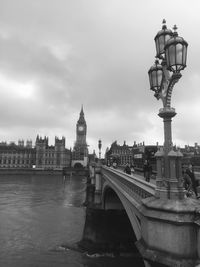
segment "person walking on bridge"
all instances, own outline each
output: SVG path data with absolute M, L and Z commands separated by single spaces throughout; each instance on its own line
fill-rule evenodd
M 144 175 L 145 181 L 150 182 L 150 178 L 152 171 L 152 167 L 150 165 L 148 160 L 145 160 L 143 168 Z
M 186 191 L 186 195 L 187 197 L 191 197 L 193 193 L 192 186 L 193 188 L 192 183 L 192 181 L 190 177 L 186 171 L 186 169 L 183 169 L 183 184 L 184 188 Z
M 128 163 L 127 163 L 125 167 L 124 172 L 128 174 L 131 174 L 131 169 Z
M 186 169 L 186 173 L 188 174 L 191 179 L 193 191 L 194 191 L 196 198 L 198 198 L 197 187 L 197 180 L 196 180 L 192 164 L 189 164 L 188 168 Z

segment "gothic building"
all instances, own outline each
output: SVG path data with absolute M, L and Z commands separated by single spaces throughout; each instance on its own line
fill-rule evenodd
M 36 161 L 35 168 L 38 169 L 48 169 L 61 170 L 65 167 L 66 167 L 70 166 L 71 156 L 71 151 L 65 148 L 65 138 L 60 139 L 56 137 L 55 138 L 55 145 L 51 147 L 48 143 L 48 137 L 40 138 L 42 137 L 37 136 L 36 141 L 35 147 L 36 153 Z
M 1 169 L 14 168 L 14 169 L 21 168 L 32 168 L 35 162 L 35 150 L 36 149 L 32 148 L 32 143 L 33 142 L 28 140 L 25 145 L 23 140 L 18 140 L 18 145 L 13 142 L 12 141 L 9 145 L 5 142 L 1 142 L 0 145 L 0 167 Z
M 125 140 L 123 145 L 119 145 L 116 140 L 115 142 L 112 143 L 110 148 L 107 148 L 105 157 L 106 159 L 107 165 L 112 165 L 115 161 L 117 164 L 118 165 L 126 165 L 128 162 L 131 166 L 133 157 L 132 152 L 132 147 L 127 145 L 126 145 Z
M 80 166 L 85 167 L 87 166 L 88 162 L 88 148 L 86 140 L 87 129 L 87 125 L 84 116 L 83 108 L 82 106 L 79 118 L 76 125 L 76 139 L 72 154 L 72 167 Z

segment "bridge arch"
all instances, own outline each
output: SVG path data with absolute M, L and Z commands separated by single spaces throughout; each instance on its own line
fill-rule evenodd
M 102 192 L 102 203 L 103 209 L 123 209 L 125 210 L 128 217 L 132 226 L 133 231 L 135 234 L 137 240 L 139 240 L 141 237 L 141 226 L 139 217 L 136 214 L 132 204 L 128 201 L 127 200 L 124 195 L 123 195 L 112 187 L 109 183 L 105 182 L 103 185 Z
M 124 207 L 121 201 L 116 193 L 111 187 L 107 186 L 106 187 L 104 191 L 103 204 L 103 209 L 106 210 L 111 210 L 109 209 L 116 210 L 114 209 L 119 210 L 123 210 L 124 208 Z

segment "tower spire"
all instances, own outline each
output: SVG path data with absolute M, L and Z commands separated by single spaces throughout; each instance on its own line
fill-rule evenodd
M 79 118 L 78 123 L 83 124 L 85 124 L 85 121 L 83 109 L 83 105 L 82 104 Z
M 83 105 L 82 103 L 80 115 L 84 115 L 83 109 Z

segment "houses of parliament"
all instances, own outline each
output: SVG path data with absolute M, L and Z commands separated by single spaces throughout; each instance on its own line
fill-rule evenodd
M 24 140 L 19 140 L 17 145 L 13 142 L 9 144 L 5 142 L 0 142 L 0 168 L 3 169 L 16 169 L 20 168 L 31 169 L 33 168 L 43 170 L 61 170 L 67 167 L 83 167 L 87 166 L 88 162 L 88 150 L 86 140 L 87 129 L 87 125 L 84 116 L 83 108 L 82 106 L 79 118 L 76 125 L 76 139 L 75 144 L 73 150 L 65 148 L 65 137 L 60 138 L 55 137 L 55 145 L 49 145 L 49 139 L 45 136 L 44 138 L 38 135 L 35 142 L 35 146 L 34 147 L 31 140 L 27 140 L 25 144 Z

